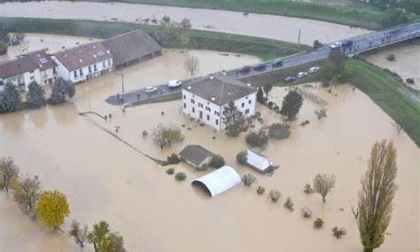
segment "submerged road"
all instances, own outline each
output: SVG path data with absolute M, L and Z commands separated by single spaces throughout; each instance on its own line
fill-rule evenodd
M 352 46 L 343 46 L 333 49 L 330 45 L 319 49 L 313 52 L 294 55 L 265 62 L 262 62 L 252 66 L 245 66 L 250 69 L 245 72 L 241 71 L 245 68 L 237 68 L 226 71 L 227 75 L 233 78 L 240 79 L 252 76 L 259 75 L 275 71 L 280 71 L 283 69 L 308 63 L 315 62 L 320 60 L 327 59 L 332 50 L 340 50 L 347 55 L 352 55 L 372 50 L 397 43 L 420 37 L 420 22 L 402 25 L 385 30 L 371 33 L 339 41 L 340 43 L 345 44 L 351 41 Z M 129 105 L 136 102 L 143 102 L 160 97 L 181 92 L 181 88 L 168 88 L 166 84 L 157 85 L 157 91 L 150 93 L 146 93 L 144 89 L 135 90 L 129 93 L 114 95 L 107 98 L 106 102 L 115 105 Z M 282 61 L 282 67 L 273 67 L 273 62 Z M 183 80 L 184 84 L 191 80 Z

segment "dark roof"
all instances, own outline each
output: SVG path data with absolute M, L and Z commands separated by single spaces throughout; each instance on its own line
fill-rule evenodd
M 102 61 L 108 59 L 112 59 L 112 54 L 99 42 L 95 42 L 91 43 L 85 44 L 52 54 L 70 71 L 76 70 Z
M 187 145 L 179 154 L 182 158 L 191 163 L 196 167 L 199 167 L 202 162 L 209 157 L 213 157 L 215 154 L 211 152 L 199 145 Z
M 221 73 L 217 73 L 211 76 L 207 76 L 193 81 L 183 86 L 183 90 L 184 89 L 204 99 L 220 106 L 243 97 L 258 91 L 256 89 L 242 82 L 227 76 Z
M 32 59 L 33 58 L 26 57 L 22 57 L 24 58 L 20 58 L 3 62 L 0 63 L 0 78 L 4 79 L 12 77 L 23 74 L 23 73 L 33 71 L 39 68 L 39 65 L 35 63 Z
M 150 35 L 140 29 L 135 31 L 129 32 L 109 39 L 102 42 L 105 47 L 110 49 L 114 57 L 114 65 L 117 66 L 139 59 L 145 56 L 155 52 L 161 51 L 162 49 Z
M 44 70 L 56 67 L 57 65 L 52 59 L 48 53 L 47 54 L 47 49 L 43 49 L 41 50 L 32 52 L 22 55 L 21 55 L 18 57 L 27 56 L 31 58 L 39 65 L 41 70 L 44 71 Z

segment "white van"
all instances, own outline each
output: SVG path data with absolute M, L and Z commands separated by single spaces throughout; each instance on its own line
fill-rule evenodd
M 169 88 L 173 88 L 178 87 L 182 85 L 182 82 L 178 80 L 169 80 L 167 84 Z

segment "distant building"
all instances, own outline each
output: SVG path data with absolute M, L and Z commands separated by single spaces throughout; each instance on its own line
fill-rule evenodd
M 196 168 L 200 168 L 205 165 L 208 165 L 211 160 L 215 154 L 211 152 L 199 145 L 187 145 L 179 154 L 182 160 L 188 163 Z
M 182 91 L 183 112 L 188 115 L 218 130 L 222 130 L 226 127 L 223 122 L 223 110 L 232 100 L 236 106 L 243 114 L 245 118 L 249 117 L 255 114 L 256 110 L 256 96 L 257 90 L 249 85 L 227 76 L 221 73 L 217 73 L 217 74 L 199 79 L 184 85 Z
M 157 56 L 161 55 L 162 48 L 156 42 L 149 34 L 141 30 L 138 30 L 122 34 L 106 40 L 101 43 L 112 52 L 113 58 L 115 68 L 125 67 L 144 60 L 150 59 Z
M 45 49 L 37 51 L 26 54 L 19 55 L 18 58 L 0 63 L 0 91 L 3 90 L 4 84 L 10 82 L 15 85 L 21 90 L 26 90 L 28 85 L 33 81 L 35 81 L 41 85 L 50 84 L 54 81 L 55 77 L 55 69 L 56 65 L 55 63 Z
M 57 64 L 57 74 L 58 76 L 76 83 L 82 82 L 102 75 L 113 70 L 113 57 L 110 51 L 103 46 L 100 42 L 93 42 L 68 49 L 53 54 L 52 57 Z

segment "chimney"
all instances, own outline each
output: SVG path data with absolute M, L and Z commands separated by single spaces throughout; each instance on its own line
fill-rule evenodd
M 214 97 L 213 95 L 211 98 L 211 101 L 215 101 L 216 99 L 215 95 Z
M 222 74 L 226 76 L 226 71 L 224 70 L 222 70 Z
M 96 58 L 98 56 L 95 54 L 93 54 L 93 57 Z
M 251 87 L 251 83 L 249 83 L 245 84 L 249 87 Z
M 187 87 L 188 90 L 191 90 L 191 86 L 189 84 Z
M 209 77 L 210 80 L 214 79 L 214 77 L 215 76 L 211 75 Z

